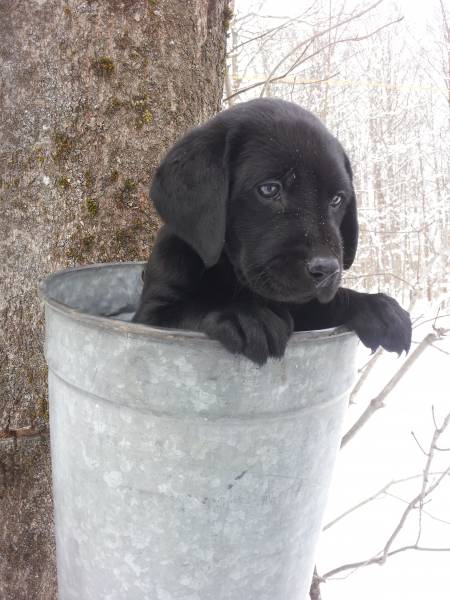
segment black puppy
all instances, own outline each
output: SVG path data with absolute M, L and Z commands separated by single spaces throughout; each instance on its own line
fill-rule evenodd
M 143 293 L 134 321 L 159 326 L 198 330 L 219 341 L 231 352 L 243 354 L 256 363 L 263 364 L 269 356 L 282 357 L 292 331 L 326 328 L 343 324 L 356 332 L 364 344 L 374 350 L 379 346 L 399 353 L 410 350 L 411 323 L 408 313 L 393 299 L 383 294 L 365 294 L 339 287 L 343 269 L 348 269 L 354 261 L 358 235 L 356 203 L 349 160 L 340 144 L 315 116 L 292 103 L 274 99 L 259 99 L 240 104 L 219 114 L 205 124 L 188 132 L 168 153 L 156 173 L 151 189 L 151 198 L 164 221 L 145 272 Z

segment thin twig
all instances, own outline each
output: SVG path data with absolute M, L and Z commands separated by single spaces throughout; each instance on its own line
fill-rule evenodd
M 439 548 L 427 547 L 423 547 L 413 544 L 415 545 L 404 546 L 395 550 L 388 552 L 384 558 L 384 556 L 378 557 L 374 557 L 366 561 L 361 561 L 347 564 L 332 570 L 322 576 L 323 581 L 329 579 L 339 573 L 349 570 L 355 571 L 361 567 L 368 566 L 375 564 L 381 565 L 384 564 L 385 560 L 390 557 L 405 551 L 411 550 L 431 552 L 450 552 L 450 548 L 446 547 Z
M 430 443 L 428 452 L 425 452 L 427 458 L 425 464 L 422 479 L 422 484 L 419 492 L 407 505 L 382 550 L 375 555 L 367 560 L 344 564 L 329 571 L 322 576 L 322 580 L 326 580 L 340 573 L 347 571 L 353 571 L 361 567 L 376 564 L 381 565 L 385 563 L 388 557 L 398 554 L 407 550 L 412 550 L 442 552 L 449 552 L 450 548 L 445 547 L 441 548 L 424 547 L 420 545 L 420 539 L 422 531 L 422 513 L 425 499 L 429 497 L 450 473 L 450 466 L 442 472 L 430 484 L 431 467 L 439 438 L 445 431 L 450 423 L 450 413 L 447 414 L 443 421 L 441 426 L 438 427 L 433 408 L 433 420 L 436 424 L 434 432 Z M 415 544 L 408 545 L 392 550 L 392 547 L 399 534 L 402 530 L 411 512 L 418 508 L 419 514 L 418 532 Z
M 425 324 L 430 322 L 434 322 L 438 319 L 440 319 L 450 317 L 450 314 L 446 314 L 442 315 L 436 316 L 435 317 L 425 320 L 416 324 L 416 327 L 421 326 Z M 445 332 L 447 330 L 444 330 L 444 334 Z
M 422 510 L 423 514 L 433 520 L 446 525 L 450 525 L 450 521 L 445 520 L 438 517 L 432 513 L 428 511 L 424 510 Z M 391 492 L 387 491 L 385 494 L 386 496 L 394 499 L 406 505 L 409 504 L 409 500 L 405 500 L 405 499 Z
M 411 431 L 411 434 L 414 440 L 421 451 L 426 457 L 428 455 L 421 445 L 417 437 L 413 431 Z
M 341 447 L 346 446 L 349 441 L 356 435 L 377 410 L 384 407 L 384 401 L 388 395 L 395 387 L 405 374 L 417 360 L 428 346 L 437 339 L 436 333 L 429 333 L 408 357 L 400 368 L 375 398 L 373 398 L 365 410 L 356 422 L 344 436 L 341 443 Z
M 343 519 L 357 510 L 375 500 L 384 494 L 405 502 L 406 502 L 388 491 L 391 487 L 423 477 L 423 473 L 400 479 L 393 480 L 384 485 L 383 487 L 369 497 L 363 500 L 345 511 L 337 517 L 328 523 L 323 527 L 323 531 L 327 530 Z M 443 472 L 434 472 L 433 475 L 439 475 Z M 433 519 L 433 515 L 428 515 Z
M 379 360 L 383 353 L 383 349 L 380 347 L 371 357 L 368 362 L 364 365 L 362 373 L 352 391 L 350 397 L 350 403 L 354 403 L 354 400 L 357 395 L 367 379 Z
M 431 348 L 432 347 L 442 353 L 450 356 L 450 352 L 448 352 L 440 348 L 436 345 L 435 344 L 431 344 Z

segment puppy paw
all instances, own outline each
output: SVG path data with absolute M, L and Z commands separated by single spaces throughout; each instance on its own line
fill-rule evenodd
M 277 307 L 270 308 L 253 304 L 235 304 L 224 309 L 212 311 L 204 317 L 201 328 L 209 337 L 218 341 L 229 351 L 234 354 L 242 354 L 259 365 L 263 365 L 269 357 L 281 358 L 284 354 L 288 340 L 293 330 L 293 320 L 288 310 Z
M 365 346 L 369 347 L 374 353 L 380 345 L 390 352 L 396 352 L 400 355 L 403 351 L 408 352 L 411 344 L 412 326 L 409 314 L 398 304 L 396 300 L 384 294 L 358 294 L 357 300 L 352 308 L 352 316 L 346 323 L 359 337 Z

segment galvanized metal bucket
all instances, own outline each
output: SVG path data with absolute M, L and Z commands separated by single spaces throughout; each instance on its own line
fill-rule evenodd
M 133 312 L 140 294 L 142 263 L 96 265 L 51 275 L 40 287 L 46 310 L 46 355 L 49 367 L 50 422 L 57 551 L 59 600 L 307 600 L 316 547 L 333 467 L 341 436 L 342 421 L 355 371 L 356 336 L 342 328 L 293 334 L 283 361 L 272 360 L 261 369 L 243 357 L 229 355 L 219 344 L 198 333 L 153 328 L 117 320 Z

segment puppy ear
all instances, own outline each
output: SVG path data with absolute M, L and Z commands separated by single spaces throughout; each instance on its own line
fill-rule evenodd
M 193 248 L 202 259 L 206 266 L 210 267 L 217 263 L 224 245 L 226 221 L 226 202 L 228 195 L 228 172 L 226 144 L 227 128 L 220 120 L 214 120 L 187 133 L 168 153 L 156 172 L 150 191 L 150 196 L 158 212 L 170 230 Z
M 343 263 L 344 269 L 349 269 L 353 263 L 356 253 L 358 241 L 358 235 L 359 231 L 357 215 L 357 208 L 355 192 L 352 184 L 352 194 L 340 227 L 341 236 L 343 241 Z M 344 154 L 345 166 L 351 180 L 353 179 L 353 175 L 350 163 L 348 157 Z

